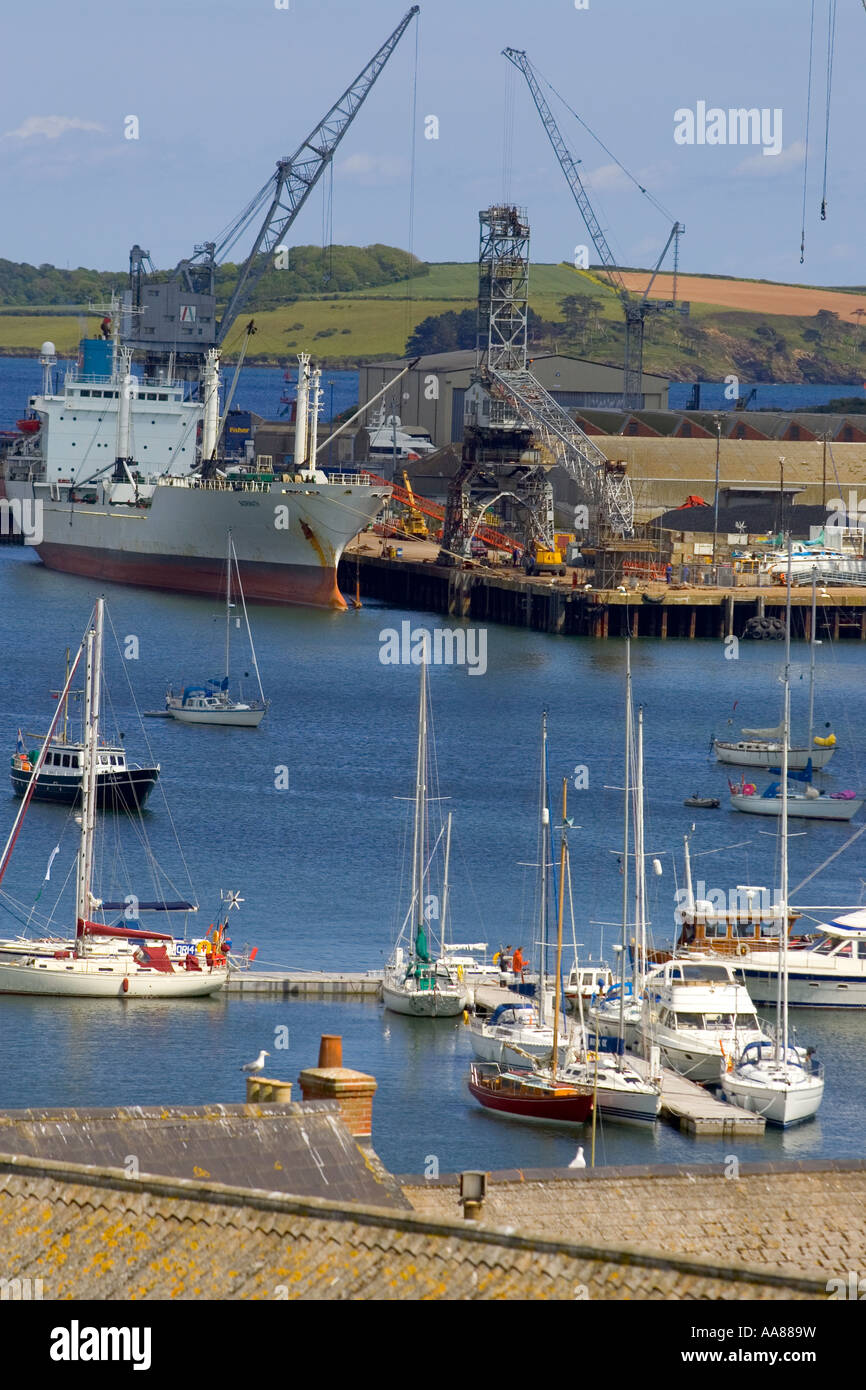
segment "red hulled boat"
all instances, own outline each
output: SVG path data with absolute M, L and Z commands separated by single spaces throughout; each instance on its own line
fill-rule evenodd
M 582 1124 L 591 1117 L 593 1102 L 592 1088 L 564 1082 L 548 1073 L 518 1068 L 501 1068 L 497 1063 L 473 1063 L 470 1068 L 469 1091 L 486 1108 L 504 1113 L 516 1118 Z

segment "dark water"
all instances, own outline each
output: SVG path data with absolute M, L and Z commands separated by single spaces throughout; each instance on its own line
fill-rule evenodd
M 113 713 L 134 759 L 151 752 L 163 764 L 162 782 L 208 925 L 222 889 L 240 891 L 245 903 L 231 918 L 235 945 L 256 944 L 262 964 L 361 970 L 381 966 L 394 930 L 403 824 L 413 771 L 417 669 L 380 662 L 380 633 L 405 618 L 432 626 L 434 619 L 375 607 L 342 614 L 254 607 L 251 618 L 271 713 L 259 730 L 190 729 L 166 720 L 136 721 L 134 706 L 159 708 L 167 683 L 212 676 L 219 669 L 222 622 L 210 601 L 108 586 L 108 610 L 121 643 L 137 638 L 138 660 L 122 660 L 109 639 L 107 663 Z M 215 1000 L 178 1004 L 58 1002 L 3 998 L 0 1002 L 0 1106 L 241 1100 L 240 1064 L 269 1047 L 278 1073 L 291 1077 L 315 1060 L 321 1032 L 343 1033 L 346 1061 L 378 1077 L 374 1142 L 396 1171 L 421 1170 L 431 1154 L 442 1167 L 565 1164 L 575 1144 L 569 1136 L 494 1119 L 478 1110 L 463 1088 L 470 1050 L 460 1023 L 402 1020 L 371 1004 Z M 431 681 L 441 792 L 454 812 L 453 938 L 531 947 L 535 840 L 537 744 L 542 707 L 549 709 L 551 783 L 585 765 L 590 782 L 570 800 L 577 937 L 584 953 L 611 955 L 620 897 L 623 646 L 489 627 L 486 674 L 434 666 Z M 697 816 L 693 867 L 708 889 L 777 882 L 776 845 L 765 823 L 726 811 L 688 812 L 681 799 L 693 791 L 725 793 L 725 773 L 706 758 L 710 733 L 741 724 L 772 724 L 779 718 L 778 645 L 742 643 L 739 660 L 726 660 L 722 642 L 634 643 L 634 687 L 646 719 L 647 851 L 661 860 L 664 876 L 649 878 L 655 940 L 669 939 L 683 834 Z M 17 728 L 43 729 L 62 677 L 65 648 L 77 646 L 98 585 L 45 571 L 27 549 L 0 549 L 0 746 L 13 751 Z M 750 1147 L 738 1140 L 692 1141 L 661 1125 L 647 1134 L 609 1124 L 598 1151 L 605 1162 L 710 1161 L 732 1151 L 743 1157 L 858 1155 L 862 1152 L 866 1017 L 797 1012 L 800 1040 L 816 1043 L 827 1070 L 827 1092 L 818 1121 Z M 68 930 L 76 828 L 63 808 L 33 805 L 5 880 L 0 932 L 10 934 L 34 901 Z M 857 642 L 821 647 L 818 716 L 832 717 L 840 744 L 829 785 L 862 787 L 863 649 Z M 862 898 L 860 842 L 799 897 L 810 904 L 857 904 Z M 844 826 L 813 824 L 791 839 L 791 882 L 795 884 L 846 840 Z M 156 795 L 147 814 L 149 840 L 181 894 L 187 885 L 164 805 Z M 111 823 L 104 869 L 122 849 L 112 891 L 142 891 L 130 868 L 141 860 L 127 823 Z M 794 730 L 805 719 L 804 649 L 795 643 Z M 0 791 L 0 827 L 10 827 L 17 802 Z M 287 1053 L 273 1045 L 280 1026 L 290 1029 Z M 44 869 L 57 842 L 62 848 L 45 885 Z M 288 790 L 274 785 L 280 768 L 288 769 Z
M 740 381 L 739 396 L 748 396 L 754 387 L 757 393 L 749 406 L 749 410 L 807 411 L 837 399 L 854 398 L 866 399 L 866 386 L 863 382 L 824 384 L 798 383 L 755 383 Z M 726 387 L 725 382 L 701 382 L 700 407 L 705 410 L 734 410 L 735 402 L 725 395 Z M 693 383 L 675 382 L 669 386 L 669 407 L 674 410 L 685 409 L 692 395 Z
M 242 367 L 233 402 L 233 408 L 248 409 L 267 419 L 276 419 L 287 414 L 290 408 L 281 398 L 285 396 L 294 401 L 294 387 L 297 377 L 297 361 L 286 359 L 292 380 L 287 384 L 283 368 Z M 29 396 L 39 393 L 42 387 L 42 368 L 36 358 L 0 358 L 0 430 L 11 430 L 23 413 Z M 358 371 L 323 371 L 321 385 L 323 393 L 321 419 L 327 421 L 358 401 Z M 223 371 L 224 386 L 227 390 L 234 370 L 230 364 Z M 62 383 L 62 371 L 71 364 L 61 362 L 60 369 L 55 376 L 55 384 Z

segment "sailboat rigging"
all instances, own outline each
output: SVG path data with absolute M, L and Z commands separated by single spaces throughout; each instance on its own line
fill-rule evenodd
M 268 702 L 265 698 L 242 586 L 237 556 L 230 529 L 227 538 L 225 616 L 224 672 L 221 677 L 211 679 L 204 685 L 185 687 L 178 696 L 170 689 L 166 693 L 165 712 L 181 723 L 245 727 L 258 727 L 267 711 Z M 257 682 L 259 695 L 258 699 L 244 700 L 242 690 L 239 699 L 233 700 L 229 693 L 231 673 L 231 632 L 233 612 L 236 605 L 233 600 L 233 576 L 241 606 L 248 640 L 251 660 Z
M 229 974 L 224 924 L 215 929 L 211 939 L 195 944 L 175 941 L 173 935 L 128 924 L 130 899 L 140 911 L 192 911 L 196 905 L 190 902 L 140 902 L 134 895 L 120 903 L 104 901 L 94 894 L 95 835 L 98 783 L 104 618 L 104 599 L 98 598 L 82 644 L 69 673 L 60 699 L 64 701 L 81 658 L 85 664 L 83 763 L 79 844 L 75 869 L 74 938 L 68 941 L 55 938 L 0 940 L 0 993 L 119 999 L 126 997 L 181 998 L 211 994 L 223 986 Z M 0 859 L 0 881 L 5 873 L 62 708 L 60 703 L 32 771 L 31 780 Z M 96 915 L 120 911 L 121 917 L 112 922 L 95 920 Z
M 430 939 L 427 888 L 431 861 L 439 840 L 427 856 L 429 783 L 429 763 L 427 650 L 421 662 L 415 776 L 410 903 L 397 942 L 384 973 L 383 992 L 385 1007 L 394 1012 L 419 1017 L 453 1017 L 462 1013 L 468 1003 L 468 990 L 461 977 L 462 971 L 448 961 L 443 945 L 448 892 L 447 869 L 440 923 L 442 938 L 438 957 Z M 446 846 L 450 859 L 450 818 Z M 408 937 L 408 958 L 402 942 L 407 933 Z

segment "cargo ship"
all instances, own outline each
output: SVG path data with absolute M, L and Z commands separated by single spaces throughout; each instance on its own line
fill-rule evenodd
M 219 594 L 224 584 L 226 537 L 231 530 L 246 598 L 259 601 L 345 609 L 337 583 L 337 565 L 347 544 L 379 515 L 391 490 L 362 471 L 327 473 L 317 467 L 307 431 L 299 431 L 306 454 L 285 459 L 254 457 L 241 464 L 219 457 L 219 357 L 215 349 L 207 353 L 197 399 L 188 393 L 189 383 L 161 371 L 155 376 L 132 375 L 132 355 L 106 317 L 103 336 L 83 340 L 78 363 L 55 384 L 56 360 L 52 343 L 42 344 L 43 391 L 29 398 L 26 418 L 31 424 L 12 445 L 6 457 L 5 491 L 28 542 L 48 568 L 101 580 L 208 595 Z M 302 399 L 306 417 L 309 395 L 305 388 Z M 309 358 L 303 357 L 301 369 L 309 374 Z

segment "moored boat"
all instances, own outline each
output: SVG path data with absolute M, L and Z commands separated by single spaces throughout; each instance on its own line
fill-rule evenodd
M 428 808 L 431 765 L 428 731 L 427 651 L 420 664 L 420 683 L 414 802 L 412 864 L 408 907 L 394 948 L 383 974 L 383 998 L 386 1009 L 413 1017 L 454 1017 L 462 1014 L 469 1001 L 469 994 L 461 966 L 452 965 L 440 950 L 438 957 L 430 942 L 430 897 L 428 888 L 433 854 L 427 842 L 429 825 Z M 440 919 L 442 938 L 445 934 L 448 909 L 448 868 L 450 853 L 451 819 L 449 814 L 447 825 L 435 842 L 446 836 Z M 433 894 L 437 906 L 441 900 Z
M 519 1119 L 583 1125 L 590 1119 L 593 1108 L 593 1092 L 590 1086 L 566 1082 L 531 1070 L 514 1067 L 503 1068 L 494 1063 L 472 1062 L 470 1066 L 469 1091 L 484 1108 Z
M 104 602 L 100 597 L 60 698 L 65 702 L 80 659 L 85 659 L 83 764 L 81 786 L 80 836 L 75 868 L 75 929 L 72 941 L 12 939 L 0 942 L 0 994 L 30 994 L 57 997 L 114 998 L 141 997 L 169 999 L 209 995 L 222 987 L 228 977 L 227 949 L 221 924 L 219 934 L 201 954 L 192 943 L 178 944 L 170 933 L 150 931 L 131 924 L 131 916 L 142 909 L 134 893 L 119 903 L 106 903 L 93 893 L 96 786 L 101 693 Z M 0 882 L 5 873 L 60 714 L 59 707 L 33 766 L 32 782 L 22 801 L 0 861 Z M 113 921 L 96 921 L 94 913 L 121 912 Z M 149 904 L 157 910 L 171 911 L 169 903 Z M 179 903 L 175 907 L 191 911 L 195 904 Z
M 170 688 L 166 695 L 166 711 L 178 722 L 190 724 L 245 727 L 259 727 L 269 705 L 264 696 L 232 535 L 229 531 L 227 545 L 226 568 L 224 674 L 219 678 L 209 680 L 206 686 L 187 687 L 176 697 Z M 258 682 L 259 699 L 234 698 L 230 696 L 231 624 L 233 608 L 233 573 L 246 627 L 252 665 Z

